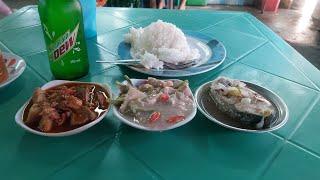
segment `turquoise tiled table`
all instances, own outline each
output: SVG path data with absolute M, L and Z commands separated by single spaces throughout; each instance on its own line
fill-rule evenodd
M 310 179 L 320 179 L 320 143 L 319 139 L 320 117 L 320 72 L 284 41 L 263 24 L 248 13 L 236 12 L 192 11 L 176 11 L 141 9 L 112 9 L 108 8 L 98 9 L 97 15 L 98 37 L 88 40 L 88 48 L 91 65 L 89 74 L 80 81 L 95 81 L 112 85 L 117 80 L 121 80 L 124 73 L 136 78 L 143 78 L 147 76 L 132 71 L 126 68 L 94 63 L 97 59 L 115 59 L 117 55 L 116 50 L 118 44 L 131 26 L 144 26 L 158 19 L 174 23 L 182 29 L 198 31 L 220 40 L 225 44 L 228 54 L 225 63 L 216 70 L 200 75 L 185 78 L 189 79 L 193 91 L 201 84 L 222 75 L 254 82 L 269 88 L 280 95 L 288 105 L 290 112 L 289 122 L 278 131 L 262 134 L 254 134 L 232 131 L 221 127 L 206 119 L 200 112 L 195 119 L 186 125 L 177 129 L 160 133 L 154 133 L 137 130 L 120 123 L 111 113 L 99 124 L 81 134 L 62 138 L 46 138 L 27 133 L 15 124 L 14 116 L 19 107 L 28 99 L 34 89 L 52 79 L 36 7 L 29 6 L 19 10 L 12 15 L 0 21 L 0 49 L 18 54 L 26 60 L 28 67 L 21 77 L 5 89 L 0 90 L 0 173 L 3 179 L 158 179 Z

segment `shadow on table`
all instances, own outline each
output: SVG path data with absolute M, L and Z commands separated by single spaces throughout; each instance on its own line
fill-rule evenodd
M 136 146 L 147 144 L 150 142 L 151 145 L 153 141 L 160 143 L 164 146 L 173 142 L 179 142 L 179 144 L 192 144 L 195 146 L 203 147 L 199 150 L 205 150 L 209 145 L 211 136 L 226 136 L 230 134 L 238 133 L 237 132 L 224 128 L 208 120 L 199 112 L 198 113 L 195 118 L 191 121 L 183 126 L 171 130 L 160 132 L 153 132 L 140 130 L 126 125 L 122 128 L 121 134 L 117 137 L 120 143 L 120 144 L 134 148 Z M 225 143 L 225 139 L 215 139 L 219 144 L 223 145 Z M 171 142 L 168 142 L 168 138 L 172 140 Z
M 7 85 L 7 86 L 0 89 L 0 106 L 7 101 L 8 101 L 13 98 L 15 98 L 16 95 L 20 93 L 25 85 L 26 80 L 25 79 L 23 76 L 20 76 L 20 77 L 11 83 Z
M 31 175 L 36 167 L 37 173 L 41 174 L 42 172 L 47 175 L 55 171 L 87 153 L 93 150 L 93 148 L 103 143 L 104 145 L 99 151 L 98 150 L 90 161 L 91 165 L 95 165 L 99 166 L 101 160 L 103 160 L 111 145 L 114 137 L 120 125 L 120 123 L 113 121 L 110 117 L 105 119 L 93 127 L 79 134 L 65 137 L 45 137 L 36 135 L 26 132 L 22 137 L 15 156 L 18 161 L 18 169 L 22 169 L 22 171 Z

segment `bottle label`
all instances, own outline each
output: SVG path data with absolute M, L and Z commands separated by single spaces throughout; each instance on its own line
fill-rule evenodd
M 70 30 L 69 30 L 63 34 L 63 35 L 50 45 L 49 49 L 50 59 L 54 61 L 57 61 L 73 49 L 76 44 L 77 36 L 79 28 L 79 22 L 71 33 Z M 50 37 L 49 37 L 50 39 L 52 38 Z

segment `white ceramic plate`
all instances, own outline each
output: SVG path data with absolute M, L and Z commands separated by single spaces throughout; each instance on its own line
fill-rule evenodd
M 3 56 L 5 62 L 9 77 L 8 78 L 6 81 L 0 84 L 0 88 L 2 88 L 6 86 L 12 82 L 20 76 L 24 71 L 26 67 L 26 64 L 24 60 L 20 57 L 14 54 L 9 53 L 5 52 L 2 52 Z
M 113 108 L 113 112 L 117 118 L 118 118 L 124 123 L 135 128 L 148 131 L 163 131 L 173 129 L 181 126 L 187 123 L 192 120 L 195 116 L 197 111 L 197 107 L 195 102 L 194 102 L 194 106 L 192 111 L 190 115 L 185 118 L 186 119 L 182 121 L 172 125 L 164 129 L 156 129 L 140 125 L 129 120 L 119 112 L 118 107 L 114 106 Z M 131 79 L 132 82 L 134 86 L 139 84 L 143 81 L 145 81 L 145 79 Z M 172 79 L 170 80 L 177 81 L 182 81 L 177 79 Z M 194 96 L 192 94 L 192 98 L 194 101 Z M 125 83 L 127 83 L 127 81 L 122 82 Z M 117 94 L 118 97 L 119 93 L 119 91 Z
M 186 35 L 188 44 L 192 48 L 198 49 L 200 54 L 200 61 L 196 64 L 188 68 L 174 70 L 165 68 L 160 70 L 152 69 L 147 69 L 141 66 L 128 66 L 129 68 L 138 72 L 154 76 L 165 77 L 178 77 L 189 76 L 204 73 L 215 69 L 223 63 L 226 58 L 227 53 L 223 43 L 204 34 L 194 31 L 183 31 Z M 119 44 L 118 49 L 118 54 L 120 59 L 129 59 L 133 58 L 130 51 L 131 45 L 124 42 L 124 41 Z
M 80 132 L 84 131 L 98 123 L 104 118 L 110 109 L 111 105 L 109 105 L 109 107 L 100 117 L 93 121 L 89 123 L 75 129 L 69 131 L 57 133 L 46 133 L 39 131 L 33 129 L 24 124 L 23 119 L 23 113 L 29 101 L 28 101 L 19 109 L 15 116 L 15 119 L 16 123 L 24 129 L 31 133 L 43 136 L 55 137 L 68 136 L 80 133 Z M 41 87 L 41 89 L 45 90 L 56 86 L 68 83 L 76 83 L 93 84 L 98 85 L 104 88 L 108 92 L 109 96 L 109 98 L 112 98 L 112 94 L 110 89 L 108 86 L 104 86 L 100 84 L 96 83 L 88 82 L 66 81 L 62 80 L 55 80 L 49 82 Z

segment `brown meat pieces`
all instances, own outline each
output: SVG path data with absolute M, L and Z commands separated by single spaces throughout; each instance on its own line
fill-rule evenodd
M 82 100 L 74 96 L 66 96 L 65 99 L 65 105 L 69 108 L 73 110 L 77 110 L 77 109 L 81 108 L 82 104 L 83 106 Z
M 37 121 L 41 118 L 42 106 L 47 103 L 46 92 L 43 90 L 39 88 L 37 88 L 34 93 L 32 99 L 33 105 L 30 107 L 28 115 L 26 121 L 25 119 L 25 123 L 32 123 Z
M 27 118 L 24 122 L 28 124 L 35 122 L 39 120 L 40 120 L 41 116 L 41 114 L 40 114 L 42 110 L 41 106 L 38 104 L 34 104 L 30 107 L 29 112 Z
M 50 131 L 52 128 L 54 123 L 52 122 L 57 122 L 55 123 L 60 124 L 61 119 L 60 115 L 57 111 L 57 110 L 49 106 L 45 106 L 42 111 L 41 113 L 42 117 L 39 123 L 39 125 L 38 127 L 41 131 L 46 132 Z
M 97 116 L 98 115 L 87 107 L 86 106 L 82 106 L 81 108 L 74 111 L 73 112 L 71 116 L 70 124 L 73 126 L 80 125 L 88 122 L 89 121 L 93 121 Z
M 39 103 L 46 102 L 47 100 L 46 95 L 46 91 L 39 88 L 37 88 L 34 93 L 32 99 L 32 100 L 34 104 Z

